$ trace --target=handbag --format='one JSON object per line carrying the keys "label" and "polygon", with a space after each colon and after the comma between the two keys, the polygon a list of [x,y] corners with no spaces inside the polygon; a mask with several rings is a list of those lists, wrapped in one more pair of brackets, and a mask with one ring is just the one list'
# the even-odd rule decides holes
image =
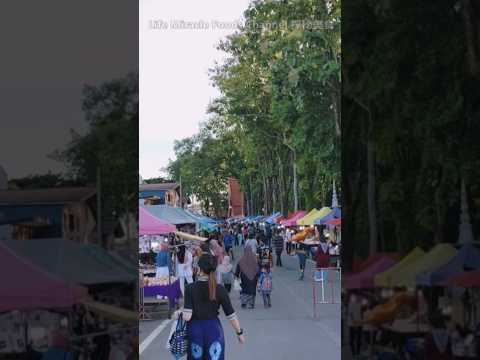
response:
{"label": "handbag", "polygon": [[184,356],[187,352],[188,348],[188,344],[187,325],[183,318],[182,314],[180,314],[177,321],[175,329],[171,336],[169,341],[170,349],[171,354],[172,354],[178,358]]}
{"label": "handbag", "polygon": [[238,279],[235,279],[234,281],[234,285],[233,287],[235,291],[240,291],[242,290],[240,282]]}

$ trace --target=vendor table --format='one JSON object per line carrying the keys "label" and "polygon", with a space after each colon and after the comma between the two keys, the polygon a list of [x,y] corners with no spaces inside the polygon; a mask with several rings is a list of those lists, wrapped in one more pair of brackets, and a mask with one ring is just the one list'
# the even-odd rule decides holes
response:
{"label": "vendor table", "polygon": [[176,300],[181,297],[182,293],[181,294],[180,284],[179,280],[177,280],[170,285],[158,286],[147,286],[143,288],[143,293],[144,299],[148,297],[166,296],[169,300],[170,309],[174,309],[176,304]]}

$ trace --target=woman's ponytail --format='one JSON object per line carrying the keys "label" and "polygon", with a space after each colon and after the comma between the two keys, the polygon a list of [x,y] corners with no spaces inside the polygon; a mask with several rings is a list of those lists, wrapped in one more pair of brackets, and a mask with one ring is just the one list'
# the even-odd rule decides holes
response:
{"label": "woman's ponytail", "polygon": [[215,272],[213,271],[209,273],[208,285],[209,291],[209,300],[212,301],[216,301],[216,288],[217,286],[215,276]]}
{"label": "woman's ponytail", "polygon": [[204,274],[208,274],[208,292],[210,301],[216,301],[216,287],[217,289],[216,274],[217,260],[213,255],[209,254],[204,254],[199,258],[198,265]]}

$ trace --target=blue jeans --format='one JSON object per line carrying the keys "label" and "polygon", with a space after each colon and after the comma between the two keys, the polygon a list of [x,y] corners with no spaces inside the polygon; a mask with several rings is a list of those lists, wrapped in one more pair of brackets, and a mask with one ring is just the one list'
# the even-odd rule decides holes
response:
{"label": "blue jeans", "polygon": [[297,253],[298,258],[299,260],[300,270],[304,270],[306,265],[306,254],[304,253]]}

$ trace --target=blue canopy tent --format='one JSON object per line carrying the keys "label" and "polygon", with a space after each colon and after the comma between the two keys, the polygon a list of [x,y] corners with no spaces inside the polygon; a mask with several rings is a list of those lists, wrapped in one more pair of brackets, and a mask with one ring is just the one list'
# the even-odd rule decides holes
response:
{"label": "blue canopy tent", "polygon": [[266,222],[270,224],[274,224],[276,219],[281,216],[281,213],[279,212],[277,212],[266,218],[265,221]]}
{"label": "blue canopy tent", "polygon": [[180,208],[173,207],[166,205],[151,205],[149,206],[141,205],[150,213],[154,216],[171,224],[177,225],[190,224],[198,224],[198,220],[186,212],[184,209]]}
{"label": "blue canopy tent", "polygon": [[460,273],[467,269],[480,269],[480,251],[473,244],[465,244],[449,262],[433,271],[421,274],[417,276],[416,281],[418,285],[432,286],[443,285],[443,282],[452,276]]}
{"label": "blue canopy tent", "polygon": [[341,209],[338,207],[334,207],[328,214],[321,218],[315,220],[314,223],[316,225],[325,225],[327,222],[332,220],[341,218]]}
{"label": "blue canopy tent", "polygon": [[260,215],[258,216],[253,220],[257,222],[261,222],[266,221],[264,220],[268,217],[264,215]]}
{"label": "blue canopy tent", "polygon": [[208,232],[212,232],[216,230],[218,225],[218,221],[212,219],[202,215],[198,214],[195,213],[191,211],[185,210],[186,213],[190,216],[194,218],[199,225],[200,229],[201,230],[205,230]]}

